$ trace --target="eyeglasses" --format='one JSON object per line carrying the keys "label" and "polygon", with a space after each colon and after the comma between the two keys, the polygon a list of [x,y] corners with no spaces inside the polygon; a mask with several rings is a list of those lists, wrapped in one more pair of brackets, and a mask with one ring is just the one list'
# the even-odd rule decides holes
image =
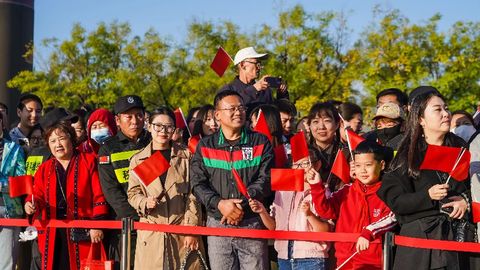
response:
{"label": "eyeglasses", "polygon": [[151,123],[153,130],[157,132],[167,132],[169,133],[174,131],[175,130],[175,126],[173,125],[166,125],[155,123]]}
{"label": "eyeglasses", "polygon": [[221,110],[229,112],[230,114],[234,114],[237,110],[242,113],[246,111],[246,107],[244,106],[237,106],[235,107],[219,109],[217,110]]}
{"label": "eyeglasses", "polygon": [[300,162],[301,163],[296,163],[292,164],[292,168],[297,169],[305,169],[310,167],[312,163],[309,159],[308,161]]}
{"label": "eyeglasses", "polygon": [[262,68],[263,66],[261,62],[254,62],[245,60],[243,61],[254,65],[258,68]]}

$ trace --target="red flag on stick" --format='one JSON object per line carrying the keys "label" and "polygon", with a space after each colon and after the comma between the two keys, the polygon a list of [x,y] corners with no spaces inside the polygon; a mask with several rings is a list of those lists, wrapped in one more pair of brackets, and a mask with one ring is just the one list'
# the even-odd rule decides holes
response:
{"label": "red flag on stick", "polygon": [[257,120],[257,122],[253,130],[257,132],[261,133],[267,136],[271,143],[272,139],[272,136],[269,129],[268,124],[262,110],[259,110]]}
{"label": "red flag on stick", "polygon": [[24,176],[8,177],[9,183],[9,194],[12,198],[33,193],[33,177],[30,175],[22,175]]}
{"label": "red flag on stick", "polygon": [[210,66],[216,73],[219,77],[223,76],[231,61],[232,61],[231,58],[227,52],[221,47],[219,47],[217,52]]}
{"label": "red flag on stick", "polygon": [[447,173],[453,178],[458,181],[462,181],[468,178],[468,173],[470,161],[470,152],[464,148],[441,146],[432,145],[428,145],[428,147],[423,161],[419,168],[421,170],[434,170],[441,171]]}
{"label": "red flag on stick", "polygon": [[244,195],[247,199],[250,199],[250,195],[249,195],[246,187],[243,181],[237,171],[233,168],[232,169],[232,173],[238,189],[240,193]]}
{"label": "red flag on stick", "polygon": [[346,129],[346,135],[350,148],[351,146],[351,151],[354,151],[359,144],[366,139],[357,134],[352,130],[348,129]]}
{"label": "red flag on stick", "polygon": [[178,128],[182,129],[186,127],[188,128],[188,126],[185,119],[183,112],[181,108],[178,108],[174,111],[175,117],[176,128]]}
{"label": "red flag on stick", "polygon": [[199,135],[195,135],[189,138],[188,147],[189,151],[193,154],[195,153],[197,146],[200,140],[200,136]]}
{"label": "red flag on stick", "polygon": [[156,178],[162,175],[169,169],[170,165],[166,159],[163,156],[160,151],[157,151],[148,158],[134,168],[133,172],[146,187],[152,183]]}
{"label": "red flag on stick", "polygon": [[480,203],[478,202],[472,202],[472,208],[473,222],[476,223],[480,222]]}
{"label": "red flag on stick", "polygon": [[305,136],[303,132],[303,131],[298,132],[298,133],[291,137],[290,141],[291,145],[291,149],[292,161],[295,162],[301,159],[309,156],[308,146],[306,140]]}
{"label": "red flag on stick", "polygon": [[337,176],[338,177],[346,184],[350,183],[351,179],[350,178],[350,170],[349,165],[343,151],[339,150],[338,149],[334,162],[332,166],[331,173]]}
{"label": "red flag on stick", "polygon": [[287,155],[283,144],[280,144],[274,148],[274,159],[275,167],[278,168],[284,168],[288,160],[287,159]]}
{"label": "red flag on stick", "polygon": [[271,169],[271,189],[278,191],[304,191],[304,169]]}

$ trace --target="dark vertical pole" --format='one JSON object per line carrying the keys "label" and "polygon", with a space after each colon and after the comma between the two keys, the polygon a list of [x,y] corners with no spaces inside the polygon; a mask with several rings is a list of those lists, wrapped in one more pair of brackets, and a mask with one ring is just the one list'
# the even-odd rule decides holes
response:
{"label": "dark vertical pole", "polygon": [[133,220],[129,217],[127,218],[123,218],[122,221],[122,225],[121,252],[121,270],[129,270],[130,268],[130,260],[131,238],[131,234],[133,227]]}
{"label": "dark vertical pole", "polygon": [[28,61],[22,57],[27,50],[27,44],[33,44],[34,16],[34,0],[0,0],[0,101],[8,106],[9,110],[9,122],[12,123],[16,118],[16,106],[19,97],[19,93],[18,89],[13,89],[7,88],[6,83],[19,72],[25,70],[32,70],[32,61]]}
{"label": "dark vertical pole", "polygon": [[388,270],[392,268],[393,254],[393,250],[395,245],[394,242],[394,233],[388,231],[385,235],[383,251],[383,261],[384,265],[383,266],[383,270]]}

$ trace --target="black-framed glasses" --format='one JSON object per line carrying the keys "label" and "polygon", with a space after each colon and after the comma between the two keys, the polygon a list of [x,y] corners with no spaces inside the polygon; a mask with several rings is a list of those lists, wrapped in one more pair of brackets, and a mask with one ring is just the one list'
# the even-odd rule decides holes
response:
{"label": "black-framed glasses", "polygon": [[262,68],[263,66],[261,62],[254,62],[245,60],[243,61],[254,65],[259,68]]}
{"label": "black-framed glasses", "polygon": [[217,110],[221,110],[229,112],[230,114],[234,114],[237,110],[242,113],[246,111],[246,107],[242,105],[240,106],[239,106],[228,108],[219,109]]}
{"label": "black-framed glasses", "polygon": [[310,160],[307,160],[307,161],[295,163],[292,164],[292,168],[295,169],[305,169],[311,167],[312,163]]}
{"label": "black-framed glasses", "polygon": [[166,132],[170,133],[174,131],[175,130],[175,126],[173,125],[167,125],[155,123],[151,123],[152,127],[153,130],[157,132]]}

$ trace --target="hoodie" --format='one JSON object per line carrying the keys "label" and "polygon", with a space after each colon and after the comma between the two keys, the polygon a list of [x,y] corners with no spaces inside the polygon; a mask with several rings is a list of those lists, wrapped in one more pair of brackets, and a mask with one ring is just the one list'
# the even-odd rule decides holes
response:
{"label": "hoodie", "polygon": [[114,116],[111,112],[105,109],[101,108],[96,110],[92,113],[88,119],[87,126],[87,140],[76,148],[81,152],[88,153],[95,152],[93,153],[97,154],[100,147],[98,143],[91,138],[91,127],[96,121],[100,121],[106,124],[109,130],[110,130],[111,136],[115,136],[117,132],[117,128]]}

